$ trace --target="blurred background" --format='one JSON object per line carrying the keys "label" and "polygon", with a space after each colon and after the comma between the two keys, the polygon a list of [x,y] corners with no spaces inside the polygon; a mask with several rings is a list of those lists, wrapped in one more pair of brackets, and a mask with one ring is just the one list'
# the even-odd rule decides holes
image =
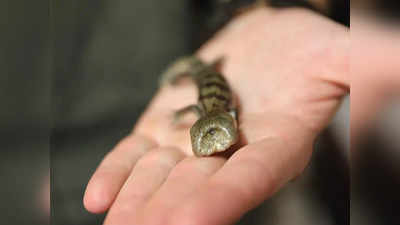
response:
{"label": "blurred background", "polygon": [[[144,1],[110,0],[28,1],[0,1],[0,47],[0,99],[1,103],[0,120],[1,141],[0,162],[2,206],[0,224],[49,224],[49,201],[48,188],[50,167],[51,187],[51,225],[87,225],[100,224],[105,216],[89,214],[83,207],[82,200],[87,182],[106,153],[122,138],[128,134],[156,90],[159,73],[176,57],[193,52],[234,16],[236,9],[252,2],[248,0],[216,1],[210,0],[175,0],[171,1],[149,0]],[[350,208],[349,139],[349,99],[347,98],[331,125],[315,142],[315,153],[309,166],[303,175],[261,206],[248,213],[238,224],[245,225],[272,224],[276,225],[349,224]],[[353,203],[355,224],[398,224],[394,201],[399,194],[394,183],[387,183],[397,170],[387,166],[387,158],[393,161],[394,157],[380,157],[378,166],[376,153],[371,155],[366,154],[360,164],[359,189],[352,190],[359,201]],[[321,13],[346,26],[350,24],[350,2],[337,0],[283,1],[271,1],[275,7],[306,7]],[[386,139],[384,134],[398,117],[393,116],[368,139],[373,143],[366,144],[370,149],[394,146],[386,144],[392,139]],[[394,8],[380,5],[380,11]],[[398,165],[399,160],[390,164]]]}
{"label": "blurred background", "polygon": [[50,53],[49,6],[48,1],[0,1],[0,147],[0,194],[1,200],[0,211],[1,217],[0,224],[14,225],[25,224],[48,224],[48,215],[49,195],[45,188],[45,183],[49,181],[48,177],[50,164],[49,153],[49,136],[51,119],[50,115],[50,89],[52,80],[51,71],[52,62]]}
{"label": "blurred background", "polygon": [[[394,225],[400,223],[400,215],[397,210],[400,202],[400,76],[400,66],[399,62],[400,56],[400,2],[391,0],[380,1],[354,0],[351,7],[352,73],[351,102],[351,151],[352,155],[351,184],[351,224],[360,225]],[[365,55],[362,61],[360,55]]]}

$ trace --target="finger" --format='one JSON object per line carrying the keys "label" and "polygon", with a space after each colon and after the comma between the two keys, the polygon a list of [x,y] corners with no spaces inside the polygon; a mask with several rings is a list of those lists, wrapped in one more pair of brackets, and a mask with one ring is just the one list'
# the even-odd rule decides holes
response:
{"label": "finger", "polygon": [[84,197],[84,205],[87,210],[94,213],[101,213],[107,210],[111,205],[123,184],[131,172],[131,170],[139,158],[145,153],[156,146],[156,143],[149,139],[142,136],[135,135],[129,136],[124,139],[106,156],[93,175],[88,184]]}
{"label": "finger", "polygon": [[311,154],[311,141],[303,142],[301,138],[294,140],[268,139],[246,146],[235,154],[232,157],[197,193],[189,197],[181,207],[172,213],[167,224],[215,225],[230,224],[237,220],[246,212],[259,204],[274,193],[284,184],[299,174],[303,169]]}
{"label": "finger", "polygon": [[180,161],[185,157],[181,150],[174,148],[167,148],[158,148],[146,154],[138,161],[131,174],[122,188],[108,214],[104,224],[126,224],[126,221],[134,221],[137,217],[140,210],[148,199],[163,183],[172,169]]}
{"label": "finger", "polygon": [[[191,157],[182,161],[173,170],[166,181],[157,193],[154,194],[149,202],[146,206],[143,215],[139,224],[156,224],[165,222],[164,218],[167,218],[170,214],[171,210],[185,203],[187,196],[193,192],[197,192],[199,187],[209,179],[216,171],[222,167],[226,160],[224,157],[211,157],[203,158]],[[154,215],[158,215],[155,218]]]}

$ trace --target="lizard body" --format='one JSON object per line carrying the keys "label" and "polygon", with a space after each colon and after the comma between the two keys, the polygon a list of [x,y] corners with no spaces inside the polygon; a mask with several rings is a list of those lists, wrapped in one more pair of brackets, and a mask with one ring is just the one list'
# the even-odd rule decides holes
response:
{"label": "lizard body", "polygon": [[206,64],[194,56],[187,56],[179,59],[169,66],[161,77],[161,85],[169,83],[174,83],[181,77],[185,75],[189,75],[195,83],[198,89],[198,103],[186,107],[180,110],[175,113],[175,120],[178,120],[188,112],[195,112],[199,118],[191,128],[190,133],[193,153],[197,156],[208,156],[218,152],[224,151],[238,141],[236,106],[234,105],[233,96],[230,86],[222,75],[214,68],[221,60],[221,58],[210,64]]}

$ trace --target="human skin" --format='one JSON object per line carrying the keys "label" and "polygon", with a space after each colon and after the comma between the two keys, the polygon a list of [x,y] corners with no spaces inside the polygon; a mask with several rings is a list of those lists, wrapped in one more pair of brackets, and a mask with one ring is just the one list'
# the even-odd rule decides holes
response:
{"label": "human skin", "polygon": [[351,37],[352,41],[350,55],[352,82],[351,105],[351,136],[353,148],[352,153],[357,151],[357,144],[369,127],[377,117],[380,111],[381,112],[394,96],[400,96],[400,66],[399,62],[400,56],[400,46],[397,41],[400,40],[400,31],[392,25],[386,24],[381,20],[365,12],[355,10],[352,14],[352,32]]}
{"label": "human skin", "polygon": [[239,149],[228,159],[222,156],[199,158],[193,156],[190,141],[189,130],[195,119],[190,117],[178,127],[171,125],[172,114],[176,110],[196,102],[197,93],[193,82],[183,82],[175,87],[164,87],[158,92],[129,135],[125,138],[104,158],[88,184],[84,198],[84,204],[87,210],[94,213],[101,213],[109,210],[104,224],[109,225],[212,225],[231,224],[248,211],[263,202],[291,180],[301,174],[309,161],[315,138],[330,122],[341,102],[342,97],[349,93],[348,65],[349,49],[349,29],[304,8],[282,9],[261,8],[252,10],[235,19],[197,52],[198,56],[208,62],[222,55],[226,57],[221,69],[239,100],[239,127],[242,137]]}

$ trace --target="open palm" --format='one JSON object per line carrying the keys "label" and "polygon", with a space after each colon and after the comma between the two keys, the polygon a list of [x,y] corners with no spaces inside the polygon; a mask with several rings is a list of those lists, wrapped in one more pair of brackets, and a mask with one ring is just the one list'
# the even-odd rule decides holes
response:
{"label": "open palm", "polygon": [[340,103],[341,98],[348,92],[347,70],[348,30],[328,19],[303,9],[290,9],[280,10],[265,8],[254,10],[235,19],[212,40],[202,47],[197,54],[206,61],[211,61],[220,56],[226,57],[221,69],[238,98],[239,107],[239,128],[241,135],[240,148],[228,159],[221,156],[216,156],[201,158],[194,157],[191,150],[189,130],[195,119],[190,116],[177,126],[170,125],[173,112],[183,107],[196,102],[197,94],[194,84],[190,82],[181,82],[178,86],[165,87],[160,90],[140,119],[131,135],[122,140],[104,159],[88,184],[84,200],[85,206],[90,212],[100,213],[109,209],[105,224],[110,225],[128,224],[153,225],[159,224],[188,225],[213,225],[230,224],[270,196],[286,183],[301,173],[309,160],[314,139],[329,122]]}

